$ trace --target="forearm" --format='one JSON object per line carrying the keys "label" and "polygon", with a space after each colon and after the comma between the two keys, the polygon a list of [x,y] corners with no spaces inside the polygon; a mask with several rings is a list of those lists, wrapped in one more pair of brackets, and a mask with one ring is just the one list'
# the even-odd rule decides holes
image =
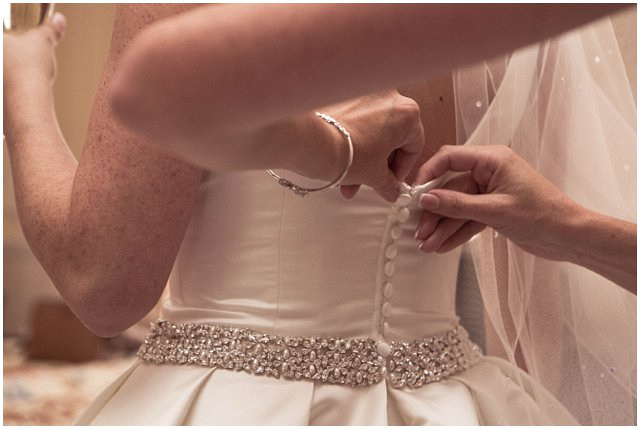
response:
{"label": "forearm", "polygon": [[[195,162],[200,165],[216,171],[233,170],[286,169],[311,178],[330,181],[336,178],[344,168],[348,155],[348,148],[341,133],[334,127],[316,116],[312,111],[247,132],[241,128],[226,136],[217,138],[213,141],[193,141],[201,146],[202,157]],[[215,151],[208,150],[213,146]]]}
{"label": "forearm", "polygon": [[166,146],[182,151],[185,135],[192,141],[208,142],[219,133],[235,128],[254,129],[274,121],[330,103],[406,83],[421,81],[437,73],[499,54],[553,35],[615,10],[617,6],[603,5],[428,5],[238,5],[204,8],[158,23],[141,34],[125,55],[114,89],[113,103],[119,116],[126,124],[158,138]]}
{"label": "forearm", "polygon": [[[122,227],[128,223],[121,218],[140,207],[123,194],[117,199],[100,198],[109,194],[103,190],[110,188],[110,183],[104,183],[104,188],[78,178],[77,173],[88,169],[79,168],[60,131],[54,109],[51,84],[31,79],[19,81],[4,90],[4,112],[6,141],[10,159],[17,210],[23,233],[32,251],[69,307],[87,326],[99,335],[112,336],[129,326],[145,314],[156,300],[148,300],[148,294],[136,292],[154,289],[162,291],[180,241],[167,253],[157,244],[154,261],[136,249],[146,244],[126,239],[134,234]],[[150,274],[143,265],[155,267]],[[95,168],[91,168],[92,174],[96,174]]]}
{"label": "forearm", "polygon": [[636,295],[637,283],[636,255],[637,251],[637,224],[631,223],[584,209],[582,215],[568,221],[563,233],[563,238],[560,250],[565,254],[565,260],[585,267],[605,277],[621,286]]}
{"label": "forearm", "polygon": [[34,253],[52,279],[61,279],[68,243],[66,236],[72,186],[77,166],[77,162],[61,135],[55,116],[50,84],[29,79],[22,87],[18,85],[4,89],[4,113],[5,125],[4,130],[9,154],[14,185],[17,210],[25,237]]}

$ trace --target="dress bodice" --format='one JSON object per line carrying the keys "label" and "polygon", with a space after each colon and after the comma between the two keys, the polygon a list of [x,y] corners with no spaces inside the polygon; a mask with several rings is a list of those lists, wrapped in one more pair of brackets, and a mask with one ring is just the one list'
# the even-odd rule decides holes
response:
{"label": "dress bodice", "polygon": [[450,329],[458,320],[455,314],[455,288],[459,251],[428,255],[419,251],[414,235],[419,219],[417,196],[410,201],[403,197],[395,204],[388,203],[368,188],[363,188],[353,201],[344,200],[337,189],[314,193],[304,199],[281,187],[263,171],[208,173],[200,188],[194,212],[175,265],[170,284],[170,298],[164,305],[162,317],[180,323],[195,322],[245,327],[280,335],[324,335],[347,337],[384,337],[390,340],[420,338]]}
{"label": "dress bodice", "polygon": [[[163,318],[178,324],[200,323],[248,328],[260,334],[224,328],[205,339],[200,332],[213,332],[203,327],[168,329],[161,335],[150,334],[139,350],[139,359],[98,397],[77,423],[81,424],[172,425],[378,425],[576,424],[555,398],[538,389],[536,397],[530,396],[532,382],[524,372],[499,359],[468,354],[471,350],[464,348],[465,359],[474,358],[469,367],[450,357],[458,353],[445,342],[411,342],[448,331],[457,324],[454,301],[459,251],[426,255],[418,250],[418,244],[413,238],[419,215],[415,198],[404,211],[401,204],[389,204],[369,189],[362,189],[354,201],[345,201],[336,189],[315,193],[304,199],[281,187],[263,171],[209,174],[202,184],[194,212],[173,271],[169,299],[164,303]],[[404,371],[408,383],[457,363],[462,365],[449,378],[403,389],[394,374]],[[348,337],[367,337],[361,343],[375,339],[375,345],[350,347]],[[334,343],[312,342],[317,337],[343,337],[345,342]],[[261,333],[284,337],[283,344],[272,338],[265,343]],[[537,404],[552,404],[552,414]],[[351,381],[366,383],[367,387],[352,387]],[[512,380],[525,380],[526,391]],[[279,343],[286,345],[286,351],[276,352]],[[301,375],[290,376],[294,364]],[[283,371],[281,376],[273,375],[273,369]],[[272,374],[262,372],[266,363]],[[331,383],[346,378],[347,384]],[[184,333],[180,338],[169,333]]]}

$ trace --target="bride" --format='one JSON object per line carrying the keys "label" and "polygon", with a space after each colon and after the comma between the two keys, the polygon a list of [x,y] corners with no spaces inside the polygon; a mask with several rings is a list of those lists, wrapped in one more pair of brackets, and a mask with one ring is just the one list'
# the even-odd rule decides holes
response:
{"label": "bride", "polygon": [[[305,81],[305,69],[273,67],[320,89],[301,101],[295,84],[280,93],[253,80],[236,98],[211,103],[211,111],[183,113],[210,89],[200,81],[193,92],[181,74],[154,94],[122,83],[113,101],[118,107],[123,93],[145,102],[128,110],[128,121],[142,123],[149,135],[175,148],[181,135],[200,150],[190,161],[219,168],[205,172],[154,151],[114,122],[104,97],[119,54],[141,20],[159,17],[120,11],[116,20],[114,44],[94,111],[87,144],[79,164],[63,151],[45,88],[50,70],[31,67],[33,80],[10,71],[5,37],[5,110],[8,140],[22,224],[33,249],[74,311],[98,332],[111,335],[139,318],[158,295],[177,252],[162,322],[155,324],[134,365],[103,393],[78,422],[98,424],[523,424],[628,423],[633,421],[635,355],[628,342],[636,333],[615,320],[635,315],[635,301],[588,272],[526,255],[501,238],[485,233],[471,243],[486,314],[485,355],[469,340],[455,313],[455,287],[460,251],[424,256],[413,238],[419,215],[416,189],[403,185],[399,196],[390,194],[385,179],[366,177],[360,153],[375,152],[370,165],[385,174],[388,153],[397,153],[390,169],[410,183],[413,174],[403,167],[408,159],[416,168],[442,144],[453,143],[454,129],[460,142],[508,144],[585,204],[623,216],[635,217],[625,174],[636,169],[626,163],[629,137],[635,134],[627,92],[618,85],[620,59],[605,22],[454,74],[453,86],[445,79],[401,91],[419,100],[428,140],[417,158],[415,138],[406,139],[393,124],[383,127],[407,101],[394,94],[379,99],[392,107],[376,110],[365,99],[324,109],[337,123],[310,115],[303,123],[336,144],[305,154],[294,139],[287,149],[303,157],[290,164],[275,158],[269,143],[303,135],[292,125],[263,126],[280,118],[372,88],[374,79],[333,62],[349,82],[347,91],[334,79]],[[303,200],[263,172],[249,169],[272,167],[277,175],[312,189],[294,169],[308,177],[332,180],[342,173],[350,131],[354,131],[354,169],[363,175],[346,179],[345,185],[373,184],[390,203],[366,187],[350,202],[333,190],[315,192]],[[616,154],[608,170],[599,170],[602,153],[581,156],[579,167],[570,162],[586,139],[598,148],[617,139],[607,153]],[[575,124],[566,109],[567,94],[580,101],[576,106],[590,119]],[[611,193],[581,174],[585,165],[598,172]],[[205,158],[211,141],[220,141],[227,157]],[[213,18],[234,11],[226,6],[211,16],[187,14],[177,20]],[[318,152],[334,162],[309,167]],[[50,177],[56,177],[55,193],[40,190]],[[224,61],[235,77],[244,70]],[[312,67],[331,62],[331,58],[316,58]],[[421,136],[420,126],[411,125],[409,135]],[[355,138],[359,133],[372,139],[369,146]],[[153,40],[153,33],[145,32],[140,42]],[[357,128],[359,111],[368,121]],[[254,165],[232,163],[250,157]],[[33,57],[50,58],[44,48]],[[393,142],[378,137],[392,131]],[[254,151],[260,141],[268,142],[260,152]],[[342,190],[353,197],[356,185]],[[160,34],[167,36],[168,20]],[[576,187],[575,176],[586,183]]]}

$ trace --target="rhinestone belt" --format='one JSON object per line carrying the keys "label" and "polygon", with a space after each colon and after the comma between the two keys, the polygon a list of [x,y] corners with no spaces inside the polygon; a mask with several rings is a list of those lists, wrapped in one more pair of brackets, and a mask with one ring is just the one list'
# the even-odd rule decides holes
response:
{"label": "rhinestone belt", "polygon": [[365,387],[379,382],[386,376],[394,388],[419,387],[425,384],[438,381],[468,369],[481,355],[480,349],[468,339],[468,333],[460,326],[440,334],[409,342],[393,342],[389,344],[369,338],[289,337],[260,333],[249,329],[203,324],[175,324],[163,319],[151,324],[151,329],[136,355],[147,362],[174,364],[187,364],[241,371],[261,375],[298,380],[303,379],[328,383],[349,385],[355,387]]}

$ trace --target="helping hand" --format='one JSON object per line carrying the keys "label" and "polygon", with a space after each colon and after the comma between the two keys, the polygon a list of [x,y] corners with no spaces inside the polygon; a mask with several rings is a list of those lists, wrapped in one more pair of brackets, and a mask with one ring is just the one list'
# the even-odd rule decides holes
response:
{"label": "helping hand", "polygon": [[410,98],[401,95],[394,91],[362,97],[321,109],[336,119],[346,127],[351,134],[354,146],[354,159],[348,174],[342,182],[341,191],[345,198],[352,199],[358,191],[361,184],[370,186],[389,202],[396,201],[398,194],[398,183],[407,177],[421,152],[424,142],[424,132],[420,118],[420,110],[416,102]]}
{"label": "helping hand", "polygon": [[559,230],[567,221],[580,216],[581,207],[571,200],[510,149],[504,146],[467,147],[463,146],[445,146],[420,168],[416,180],[418,184],[427,182],[449,171],[468,172],[453,179],[442,188],[433,190],[421,196],[420,204],[424,211],[415,239],[424,240],[420,249],[426,252],[446,252],[462,244],[487,226],[492,228],[532,254],[550,259],[558,259],[559,255],[554,254],[555,242],[561,234]]}

